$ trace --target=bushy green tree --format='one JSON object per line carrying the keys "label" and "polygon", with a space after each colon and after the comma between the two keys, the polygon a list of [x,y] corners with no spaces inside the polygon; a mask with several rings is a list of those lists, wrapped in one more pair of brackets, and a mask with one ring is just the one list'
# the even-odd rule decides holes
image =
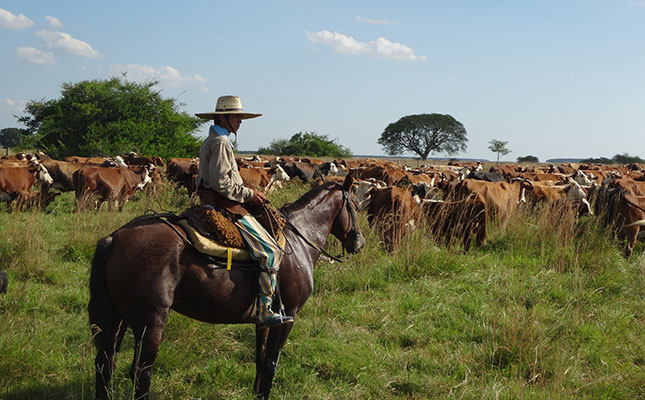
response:
{"label": "bushy green tree", "polygon": [[22,143],[22,137],[25,133],[25,129],[15,128],[5,128],[0,131],[0,147],[8,148],[20,146]]}
{"label": "bushy green tree", "polygon": [[420,156],[425,161],[430,153],[437,153],[454,154],[460,151],[465,151],[467,147],[467,133],[464,126],[450,115],[436,114],[417,114],[403,117],[396,122],[389,124],[381,135],[377,142],[383,147],[387,154],[394,155],[409,151],[415,153]]}
{"label": "bushy green tree", "polygon": [[321,135],[314,132],[299,132],[291,137],[289,140],[281,139],[273,140],[268,147],[260,147],[258,154],[265,154],[289,156],[332,157],[340,158],[352,156],[350,150],[339,144],[334,140],[329,139],[327,135]]}
{"label": "bushy green tree", "polygon": [[528,156],[523,156],[517,157],[517,162],[520,163],[538,163],[539,161],[538,157],[531,155],[526,155]]}
{"label": "bushy green tree", "polygon": [[179,106],[175,99],[165,99],[154,88],[157,82],[138,83],[119,78],[112,78],[105,80],[82,81],[77,83],[63,83],[61,98],[53,100],[33,100],[27,103],[25,110],[27,114],[17,119],[26,126],[30,142],[53,157],[60,158],[71,155],[89,156],[122,154],[131,151],[135,151],[141,154],[156,155],[163,157],[192,157],[199,153],[200,141],[191,134],[204,122],[178,110]]}
{"label": "bushy green tree", "polygon": [[644,160],[637,156],[631,156],[626,153],[622,154],[618,154],[610,159],[606,157],[590,158],[584,159],[579,162],[584,163],[610,164],[620,164],[641,163],[645,163],[645,160]]}
{"label": "bushy green tree", "polygon": [[645,160],[644,160],[637,156],[631,156],[627,153],[622,153],[624,154],[618,154],[613,157],[613,161],[617,164],[621,164],[640,163],[644,163],[645,161]]}

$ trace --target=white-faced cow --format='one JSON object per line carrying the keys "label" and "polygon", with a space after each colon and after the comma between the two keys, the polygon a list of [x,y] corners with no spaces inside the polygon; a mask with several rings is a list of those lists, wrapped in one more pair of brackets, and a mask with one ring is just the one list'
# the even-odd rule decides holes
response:
{"label": "white-faced cow", "polygon": [[12,202],[20,195],[28,196],[28,195],[35,183],[46,186],[51,185],[53,181],[46,168],[41,164],[37,162],[33,162],[31,166],[27,167],[0,167],[0,201],[5,201],[10,212],[12,211]]}
{"label": "white-faced cow", "polygon": [[108,202],[109,209],[112,210],[113,206],[117,208],[121,211],[124,205],[134,194],[136,190],[142,190],[151,180],[149,172],[147,168],[110,168],[89,166],[85,166],[74,173],[77,207],[82,210],[90,198],[95,195],[97,198],[95,205],[98,210],[103,202]]}

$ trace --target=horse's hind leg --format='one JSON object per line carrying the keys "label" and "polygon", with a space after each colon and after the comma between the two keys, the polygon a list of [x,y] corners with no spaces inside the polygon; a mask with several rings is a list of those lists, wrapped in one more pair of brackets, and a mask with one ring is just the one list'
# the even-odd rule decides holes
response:
{"label": "horse's hind leg", "polygon": [[122,320],[118,326],[112,327],[112,334],[108,334],[106,330],[101,333],[102,337],[98,346],[97,354],[95,358],[96,394],[96,399],[108,399],[108,389],[114,369],[115,353],[119,351],[122,340],[127,329],[127,325]]}
{"label": "horse's hind leg", "polygon": [[133,329],[135,336],[135,356],[130,371],[130,376],[135,387],[135,398],[143,400],[148,399],[150,385],[152,372],[152,367],[158,354],[162,333],[168,314],[168,309],[162,319],[160,317],[161,322],[145,326],[140,329]]}

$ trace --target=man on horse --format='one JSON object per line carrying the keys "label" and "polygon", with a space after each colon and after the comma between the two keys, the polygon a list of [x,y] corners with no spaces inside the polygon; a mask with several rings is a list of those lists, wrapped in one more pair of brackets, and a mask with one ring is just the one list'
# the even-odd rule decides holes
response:
{"label": "man on horse", "polygon": [[199,157],[199,171],[197,179],[198,193],[202,205],[209,205],[231,217],[248,246],[251,257],[259,263],[260,269],[258,291],[258,303],[257,324],[265,328],[293,322],[294,318],[274,312],[271,308],[276,286],[276,280],[281,258],[281,250],[273,238],[259,222],[246,210],[245,205],[260,205],[268,201],[263,193],[245,186],[238,169],[230,139],[231,132],[237,134],[243,119],[257,118],[263,114],[244,113],[240,98],[236,96],[222,96],[218,98],[215,111],[208,113],[199,113],[195,116],[215,121],[209,130],[209,134],[202,144]]}

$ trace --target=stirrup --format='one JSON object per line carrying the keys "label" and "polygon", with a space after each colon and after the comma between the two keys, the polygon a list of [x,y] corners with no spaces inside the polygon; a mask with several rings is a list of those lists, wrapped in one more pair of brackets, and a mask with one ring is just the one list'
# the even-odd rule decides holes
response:
{"label": "stirrup", "polygon": [[258,328],[265,328],[272,327],[289,324],[293,323],[294,321],[293,317],[286,315],[271,312],[272,315],[267,316],[265,320],[261,322],[258,320],[256,324]]}

